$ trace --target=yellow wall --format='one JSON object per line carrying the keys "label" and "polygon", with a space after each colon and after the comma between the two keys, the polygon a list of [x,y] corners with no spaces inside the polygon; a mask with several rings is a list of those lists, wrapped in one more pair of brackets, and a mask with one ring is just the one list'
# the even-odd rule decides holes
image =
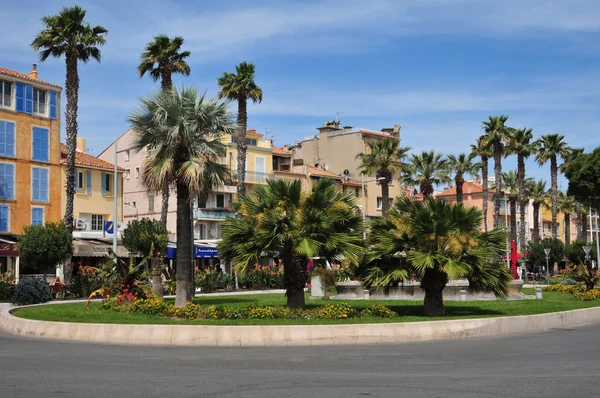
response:
{"label": "yellow wall", "polygon": [[[55,120],[0,108],[0,120],[15,123],[15,158],[0,156],[0,162],[15,164],[15,200],[0,200],[1,204],[10,205],[10,219],[9,232],[15,234],[21,234],[24,227],[31,224],[31,206],[44,207],[44,222],[58,222],[61,218],[61,212],[60,208],[62,187],[59,176],[61,172],[60,159],[60,119]],[[49,203],[33,202],[31,189],[32,167],[45,167],[49,169]],[[49,129],[49,162],[40,162],[31,160],[32,154],[32,127],[41,127]],[[57,118],[61,114],[60,101],[57,102]],[[55,92],[60,90],[54,88]]]}
{"label": "yellow wall", "polygon": [[[247,133],[246,137],[257,140],[257,146],[248,146],[247,149],[246,172],[256,172],[256,157],[263,157],[265,164],[265,173],[269,174],[273,173],[271,141],[269,140],[263,140],[262,135],[259,134]],[[221,141],[227,145],[227,158],[222,160],[230,169],[231,173],[234,174],[237,169],[237,144],[231,142],[231,134],[225,134]],[[260,182],[254,182],[247,179],[246,183],[249,184],[262,183]],[[272,176],[267,177],[271,178]]]}

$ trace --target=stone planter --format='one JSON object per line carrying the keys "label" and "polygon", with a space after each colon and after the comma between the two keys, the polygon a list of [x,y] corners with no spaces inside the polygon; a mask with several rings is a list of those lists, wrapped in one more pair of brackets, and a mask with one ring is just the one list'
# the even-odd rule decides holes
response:
{"label": "stone planter", "polygon": [[322,280],[320,276],[312,276],[311,279],[311,292],[310,299],[320,299],[324,297],[325,297],[326,292],[322,282]]}
{"label": "stone planter", "polygon": [[335,299],[342,300],[353,300],[364,299],[364,289],[361,281],[347,281],[343,282],[336,282],[336,288],[337,294]]}
{"label": "stone planter", "polygon": [[523,280],[513,280],[510,282],[509,289],[509,294],[508,292],[509,297],[519,298],[523,297],[523,294],[521,290],[523,286],[524,282]]}

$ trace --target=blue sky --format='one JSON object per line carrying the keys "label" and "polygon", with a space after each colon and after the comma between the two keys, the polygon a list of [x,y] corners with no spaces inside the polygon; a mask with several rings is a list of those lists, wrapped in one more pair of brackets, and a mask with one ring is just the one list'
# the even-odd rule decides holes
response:
{"label": "blue sky", "polygon": [[[144,46],[156,34],[180,35],[186,39],[185,48],[191,50],[191,77],[174,79],[177,84],[192,84],[212,95],[217,94],[216,79],[224,71],[232,71],[236,63],[244,61],[256,63],[256,82],[263,88],[264,102],[249,109],[249,127],[274,137],[276,145],[298,141],[317,132],[315,128],[339,113],[343,124],[374,129],[402,124],[402,142],[418,151],[432,149],[446,153],[464,152],[480,133],[481,122],[490,115],[507,114],[512,127],[532,127],[536,135],[560,132],[571,145],[591,149],[600,145],[600,79],[600,2],[593,0],[494,0],[457,0],[227,1],[108,0],[79,2],[88,12],[87,19],[92,25],[101,24],[109,30],[101,64],[91,63],[80,67],[79,135],[87,138],[89,150],[96,155],[127,129],[125,118],[137,105],[137,99],[158,86],[148,78],[140,79],[135,69]],[[38,57],[28,45],[41,27],[39,19],[43,14],[54,13],[71,2],[29,0],[27,8],[13,2],[0,8],[5,34],[0,40],[1,66],[27,73]],[[64,85],[64,59],[39,64],[40,79]],[[549,179],[547,167],[539,168],[530,161],[528,175]],[[505,168],[515,168],[515,160],[508,158]]]}

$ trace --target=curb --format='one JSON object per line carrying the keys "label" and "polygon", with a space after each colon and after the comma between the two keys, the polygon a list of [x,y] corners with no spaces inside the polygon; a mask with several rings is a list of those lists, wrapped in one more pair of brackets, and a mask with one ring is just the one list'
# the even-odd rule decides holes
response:
{"label": "curb", "polygon": [[549,329],[581,325],[600,321],[600,307],[526,316],[505,317],[436,321],[370,324],[330,325],[226,326],[198,325],[150,325],[128,324],[104,324],[53,322],[23,319],[13,316],[10,308],[1,308],[0,313],[0,330],[16,335],[45,339],[94,343],[169,346],[295,346],[373,344],[447,340],[474,337],[489,337],[503,334],[545,331]]}

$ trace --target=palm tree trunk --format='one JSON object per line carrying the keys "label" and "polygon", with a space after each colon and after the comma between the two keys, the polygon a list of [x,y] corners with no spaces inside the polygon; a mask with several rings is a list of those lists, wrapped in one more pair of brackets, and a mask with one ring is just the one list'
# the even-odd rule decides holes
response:
{"label": "palm tree trunk", "polygon": [[244,197],[245,195],[246,152],[247,152],[247,145],[245,141],[247,126],[247,101],[246,97],[240,97],[238,100],[238,131],[237,154],[237,191],[238,197]]}
{"label": "palm tree trunk", "polygon": [[161,274],[161,257],[152,257],[151,261],[152,275],[152,289],[158,296],[163,297],[163,290]]}
{"label": "palm tree trunk", "polygon": [[424,306],[424,315],[429,317],[438,316],[443,316],[445,313],[443,301],[443,290],[447,282],[447,276],[440,272],[430,269],[426,271],[424,276],[421,281],[421,288],[425,291]]}
{"label": "palm tree trunk", "polygon": [[568,252],[570,245],[570,233],[571,215],[567,213],[564,217],[565,227],[565,253]]}
{"label": "palm tree trunk", "polygon": [[382,199],[382,214],[384,215],[388,214],[390,206],[389,203],[389,187],[387,181],[382,181],[381,183]]}
{"label": "palm tree trunk", "polygon": [[455,179],[456,189],[456,193],[457,203],[463,203],[463,190],[464,180],[462,177],[458,177]]}
{"label": "palm tree trunk", "polygon": [[169,185],[165,184],[162,189],[162,194],[161,215],[161,222],[166,228],[167,224],[168,210],[168,205],[170,194]]}
{"label": "palm tree trunk", "polygon": [[583,239],[582,220],[582,207],[581,203],[577,202],[576,205],[576,213],[577,217],[576,221],[577,237],[578,241]]}
{"label": "palm tree trunk", "polygon": [[520,216],[520,229],[519,233],[520,239],[520,243],[519,247],[521,254],[525,254],[526,242],[525,211],[528,201],[526,196],[525,175],[525,167],[524,158],[522,154],[518,154],[518,168],[517,173],[518,187],[518,191],[520,210],[519,214]]}
{"label": "palm tree trunk", "polygon": [[192,253],[191,240],[191,208],[189,202],[189,192],[187,186],[182,183],[177,183],[177,243],[176,266],[177,277],[176,300],[175,305],[179,307],[183,307],[193,298],[190,294],[190,285],[192,270],[191,257]]}
{"label": "palm tree trunk", "polygon": [[307,279],[307,258],[304,256],[293,255],[293,247],[291,243],[288,243],[284,249],[284,253],[282,258],[284,262],[284,288],[286,289],[287,305],[290,308],[305,308],[305,300],[304,289]]}
{"label": "palm tree trunk", "polygon": [[488,218],[488,202],[489,198],[488,181],[488,156],[482,156],[482,176],[483,198],[483,211],[484,227],[484,231],[487,232],[488,230],[488,226],[487,222]]}
{"label": "palm tree trunk", "polygon": [[584,210],[581,210],[578,217],[581,219],[582,229],[582,240],[587,243],[588,235],[588,216],[585,212]]}
{"label": "palm tree trunk", "polygon": [[540,235],[539,215],[540,209],[540,204],[534,201],[533,206],[533,224],[532,239],[533,241],[537,241],[539,239]]}
{"label": "palm tree trunk", "polygon": [[557,163],[557,159],[555,155],[551,159],[551,190],[552,212],[552,238],[557,240],[558,236],[557,214],[558,210],[558,195],[557,176],[558,170]]}
{"label": "palm tree trunk", "polygon": [[517,223],[516,198],[512,197],[514,198],[510,198],[510,213],[511,217],[510,222],[510,237],[511,241],[517,241]]}
{"label": "palm tree trunk", "polygon": [[502,147],[499,145],[495,145],[494,150],[494,162],[495,182],[496,186],[495,190],[496,192],[494,196],[494,228],[500,228],[500,213],[501,201],[504,195],[502,188],[502,170],[501,159],[503,155]]}

